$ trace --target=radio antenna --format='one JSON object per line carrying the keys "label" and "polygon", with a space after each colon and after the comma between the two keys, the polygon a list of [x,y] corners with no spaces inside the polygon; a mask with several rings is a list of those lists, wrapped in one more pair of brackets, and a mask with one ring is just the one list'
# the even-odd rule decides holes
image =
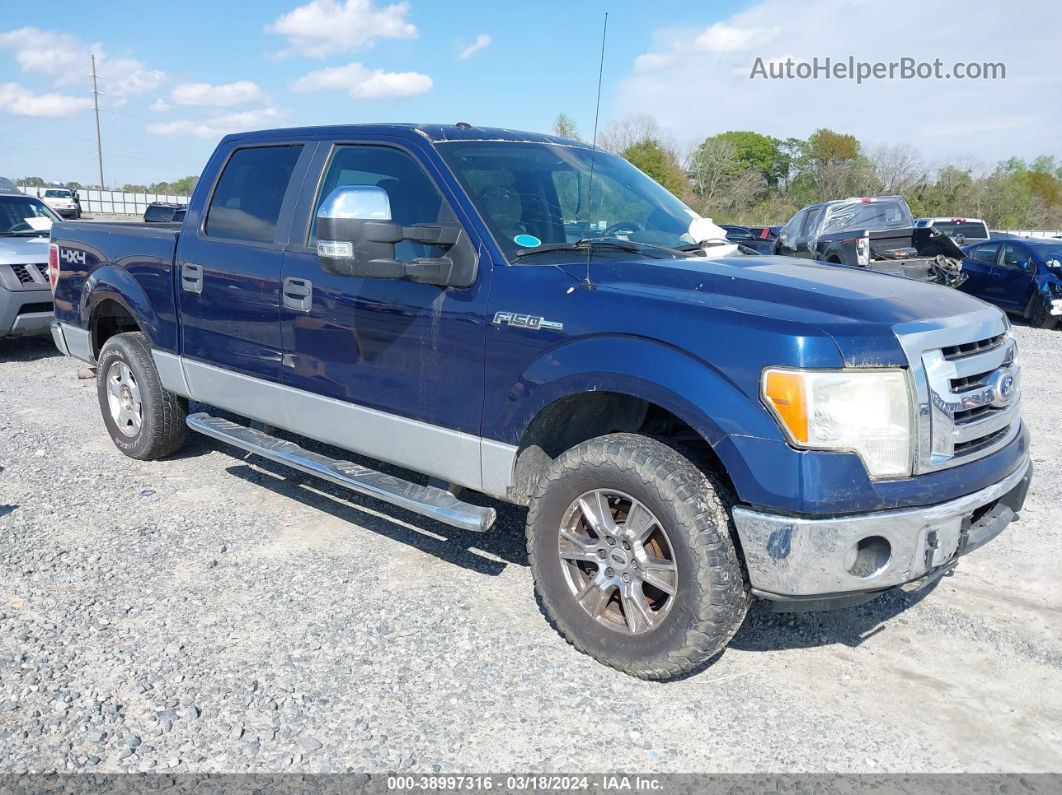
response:
{"label": "radio antenna", "polygon": [[[606,12],[604,16],[599,67],[592,145],[592,149],[588,182],[588,199],[587,208],[588,222],[592,224],[592,188],[598,144],[598,128],[606,41],[608,13]],[[587,244],[585,277],[582,287],[588,290],[594,289],[590,274],[590,266],[592,250],[592,244]]]}

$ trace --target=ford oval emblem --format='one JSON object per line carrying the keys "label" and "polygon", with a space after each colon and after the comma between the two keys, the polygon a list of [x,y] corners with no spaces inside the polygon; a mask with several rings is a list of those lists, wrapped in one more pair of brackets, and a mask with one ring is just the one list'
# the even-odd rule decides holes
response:
{"label": "ford oval emblem", "polygon": [[1016,392],[1016,383],[1014,373],[1008,368],[1002,368],[994,373],[989,379],[989,386],[992,386],[993,394],[991,405],[998,407],[1004,407],[1010,403]]}

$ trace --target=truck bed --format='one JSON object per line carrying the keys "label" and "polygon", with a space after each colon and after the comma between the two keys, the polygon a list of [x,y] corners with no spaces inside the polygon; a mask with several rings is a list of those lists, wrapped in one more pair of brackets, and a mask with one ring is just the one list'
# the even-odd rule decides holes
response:
{"label": "truck bed", "polygon": [[[142,297],[144,304],[152,309],[158,345],[165,348],[176,348],[176,314],[173,285],[173,265],[181,224],[146,224],[142,222],[63,222],[52,225],[51,240],[60,247],[60,275],[55,291],[55,318],[61,322],[86,329],[82,296],[87,292],[86,283],[90,276],[99,277],[105,269],[110,270],[109,281],[127,284],[130,288],[127,294]],[[108,296],[104,291],[95,300],[106,300]],[[121,300],[117,295],[112,300]]]}

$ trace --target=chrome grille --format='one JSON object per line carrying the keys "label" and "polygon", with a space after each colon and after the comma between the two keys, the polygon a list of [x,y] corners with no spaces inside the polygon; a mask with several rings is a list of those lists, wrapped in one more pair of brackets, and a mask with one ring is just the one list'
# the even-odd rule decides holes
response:
{"label": "chrome grille", "polygon": [[941,353],[946,360],[952,360],[994,349],[1002,345],[1006,338],[1005,334],[1000,334],[988,338],[979,340],[972,342],[945,346],[941,348]]}
{"label": "chrome grille", "polygon": [[966,463],[989,454],[1010,442],[1020,430],[1021,375],[1013,339],[1006,334],[1007,322],[1002,312],[990,308],[967,315],[930,322],[903,324],[894,329],[908,359],[919,405],[916,427],[915,472],[928,472]]}

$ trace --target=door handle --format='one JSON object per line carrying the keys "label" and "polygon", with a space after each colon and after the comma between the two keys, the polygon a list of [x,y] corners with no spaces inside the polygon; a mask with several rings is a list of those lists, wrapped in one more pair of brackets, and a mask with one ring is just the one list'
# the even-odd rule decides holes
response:
{"label": "door handle", "polygon": [[306,279],[289,277],[284,279],[282,287],[283,305],[288,308],[300,311],[309,312],[312,307],[312,299],[313,287],[311,282]]}
{"label": "door handle", "polygon": [[181,265],[181,278],[182,288],[186,291],[201,294],[203,286],[203,267],[197,264],[186,262]]}

